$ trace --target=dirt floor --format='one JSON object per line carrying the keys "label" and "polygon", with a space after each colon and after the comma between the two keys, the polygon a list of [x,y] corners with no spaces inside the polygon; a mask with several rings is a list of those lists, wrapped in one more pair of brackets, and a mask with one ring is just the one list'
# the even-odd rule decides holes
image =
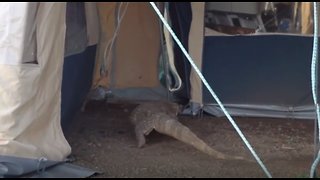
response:
{"label": "dirt floor", "polygon": [[[252,155],[227,119],[209,116],[199,117],[179,117],[180,121],[211,146],[218,150],[231,155],[241,155],[252,161],[228,160],[217,160],[189,146],[170,137],[156,133],[151,133],[147,138],[147,146],[141,149],[137,148],[133,127],[129,122],[128,115],[135,106],[131,104],[113,104],[89,103],[85,112],[79,112],[72,124],[72,131],[66,135],[76,159],[75,164],[96,170],[103,173],[94,177],[211,177],[266,177],[258,163],[254,159]],[[273,177],[308,177],[314,153],[313,135],[314,131],[314,120],[279,119],[267,118],[246,118],[234,117],[236,122]]]}

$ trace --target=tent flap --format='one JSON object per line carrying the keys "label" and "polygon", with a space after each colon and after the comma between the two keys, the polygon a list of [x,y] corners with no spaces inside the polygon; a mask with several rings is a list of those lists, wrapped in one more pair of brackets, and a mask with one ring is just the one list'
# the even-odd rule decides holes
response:
{"label": "tent flap", "polygon": [[[16,59],[5,56],[0,56],[0,70],[3,75],[0,78],[0,125],[0,164],[3,160],[3,157],[11,156],[9,157],[25,158],[37,160],[41,158],[56,162],[62,161],[70,154],[71,149],[62,132],[60,124],[62,67],[63,63],[66,25],[65,26],[66,3],[37,3],[35,7],[36,11],[28,11],[31,13],[37,12],[31,21],[34,28],[37,51],[36,55],[38,64],[27,64],[17,63]],[[9,52],[11,51],[22,52],[23,46],[20,45],[25,43],[25,38],[19,39],[15,39],[15,35],[10,32],[12,29],[2,29],[0,47],[4,47]],[[4,9],[24,5],[27,9],[28,3],[1,3],[0,12]],[[7,14],[1,14],[1,18],[10,24],[8,27],[13,27],[21,25],[20,22],[13,19],[6,21]],[[16,43],[10,39],[14,39],[18,42],[12,46],[6,43],[8,41]],[[19,32],[28,30],[20,27]]]}

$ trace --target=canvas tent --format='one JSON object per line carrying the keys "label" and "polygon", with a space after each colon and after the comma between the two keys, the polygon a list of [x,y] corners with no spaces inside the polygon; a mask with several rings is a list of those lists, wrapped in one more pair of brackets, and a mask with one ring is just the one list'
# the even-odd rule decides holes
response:
{"label": "canvas tent", "polygon": [[[258,33],[246,35],[229,35],[220,33],[209,29],[203,25],[197,25],[198,31],[204,30],[202,38],[202,44],[197,46],[196,50],[200,51],[199,56],[194,58],[198,63],[204,76],[220,98],[231,115],[243,116],[289,118],[308,119],[315,119],[315,113],[311,91],[310,72],[312,49],[312,36],[309,31],[301,34],[277,33]],[[194,74],[191,74],[191,87],[195,88],[191,97],[191,102],[196,103],[193,110],[196,111],[201,108],[208,113],[218,116],[224,116],[220,108],[200,81]],[[307,6],[310,8],[301,12],[306,14],[303,19],[310,19],[311,3],[306,3],[301,6]],[[200,13],[198,19],[204,18],[204,9],[192,12],[195,13]],[[304,27],[310,27],[310,23],[305,23]],[[193,54],[192,47],[188,47],[191,54]],[[190,36],[191,39],[197,36]]]}
{"label": "canvas tent", "polygon": [[[223,115],[215,102],[209,95],[196,74],[169,35],[148,3],[118,3],[114,2],[84,3],[0,3],[0,67],[1,71],[0,84],[0,175],[20,175],[64,161],[71,152],[70,146],[66,140],[61,127],[68,123],[79,109],[86,98],[116,100],[170,100],[189,105],[183,113],[195,115],[203,110],[218,116]],[[200,69],[229,111],[231,115],[306,118],[314,118],[314,112],[309,81],[312,44],[312,37],[307,35],[272,34],[231,36],[204,28],[205,3],[201,2],[158,4],[165,16]]]}

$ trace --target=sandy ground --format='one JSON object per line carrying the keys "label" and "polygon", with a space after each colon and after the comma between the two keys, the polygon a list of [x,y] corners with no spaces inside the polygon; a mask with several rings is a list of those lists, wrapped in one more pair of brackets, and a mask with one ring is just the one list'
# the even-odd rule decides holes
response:
{"label": "sandy ground", "polygon": [[[147,137],[147,145],[142,149],[137,148],[133,127],[129,122],[128,115],[135,106],[131,104],[107,104],[92,102],[87,105],[86,111],[78,113],[71,126],[71,131],[65,135],[72,147],[73,155],[76,159],[75,164],[96,170],[102,173],[94,177],[210,177],[267,177],[264,173],[230,123],[226,118],[219,118],[210,116],[198,117],[179,117],[179,120],[212,147],[227,154],[243,156],[252,161],[228,160],[217,160],[185,144],[170,137],[154,132]],[[233,117],[246,137],[268,169],[273,177],[308,177],[314,153],[313,135],[314,131],[314,120],[279,119],[267,118],[247,118]]]}

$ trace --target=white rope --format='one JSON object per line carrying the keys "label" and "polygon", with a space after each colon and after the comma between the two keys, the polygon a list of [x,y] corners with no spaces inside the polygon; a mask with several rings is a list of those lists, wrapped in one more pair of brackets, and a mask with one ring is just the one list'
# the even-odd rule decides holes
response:
{"label": "white rope", "polygon": [[117,17],[117,21],[116,28],[114,32],[113,36],[108,42],[104,51],[103,58],[103,63],[101,64],[101,68],[100,72],[104,77],[106,74],[106,65],[108,60],[111,53],[112,48],[114,44],[116,38],[118,34],[121,24],[122,21],[126,13],[129,3],[130,2],[127,2],[124,8],[122,15],[120,15],[121,11],[121,7],[123,4],[123,2],[120,2],[118,9]]}
{"label": "white rope", "polygon": [[150,2],[151,5],[158,15],[161,20],[168,30],[186,57],[200,78],[218,104],[233,126],[252,154],[263,170],[268,177],[270,178],[272,177],[270,173],[268,171],[249,143],[241,131],[232,118],[226,110],[223,105],[206,80],[196,65],[179,40],[169,25],[166,21],[157,7],[154,2]]}
{"label": "white rope", "polygon": [[[180,89],[182,86],[182,81],[175,67],[174,60],[175,59],[173,49],[174,46],[173,41],[168,31],[165,27],[162,28],[164,29],[163,31],[166,43],[167,50],[168,56],[169,67],[170,69],[166,75],[167,77],[168,75],[167,79],[170,79],[169,73],[172,72],[175,80],[173,88],[172,85],[172,81],[169,82],[171,82],[169,87],[168,88],[170,92],[174,92],[180,90]],[[164,10],[164,15],[165,19],[169,19],[170,18],[169,13],[167,7],[165,7]]]}
{"label": "white rope", "polygon": [[[318,93],[318,84],[317,86],[318,80],[317,76],[318,74],[318,11],[317,2],[314,2],[314,30],[313,49],[312,57],[311,70],[311,75],[312,93],[315,106],[316,112],[315,126],[318,125],[318,140],[320,140],[320,114],[319,105],[317,97]],[[316,168],[320,160],[320,151],[319,149],[316,158],[313,163],[310,170],[310,176],[311,178],[314,177]]]}

